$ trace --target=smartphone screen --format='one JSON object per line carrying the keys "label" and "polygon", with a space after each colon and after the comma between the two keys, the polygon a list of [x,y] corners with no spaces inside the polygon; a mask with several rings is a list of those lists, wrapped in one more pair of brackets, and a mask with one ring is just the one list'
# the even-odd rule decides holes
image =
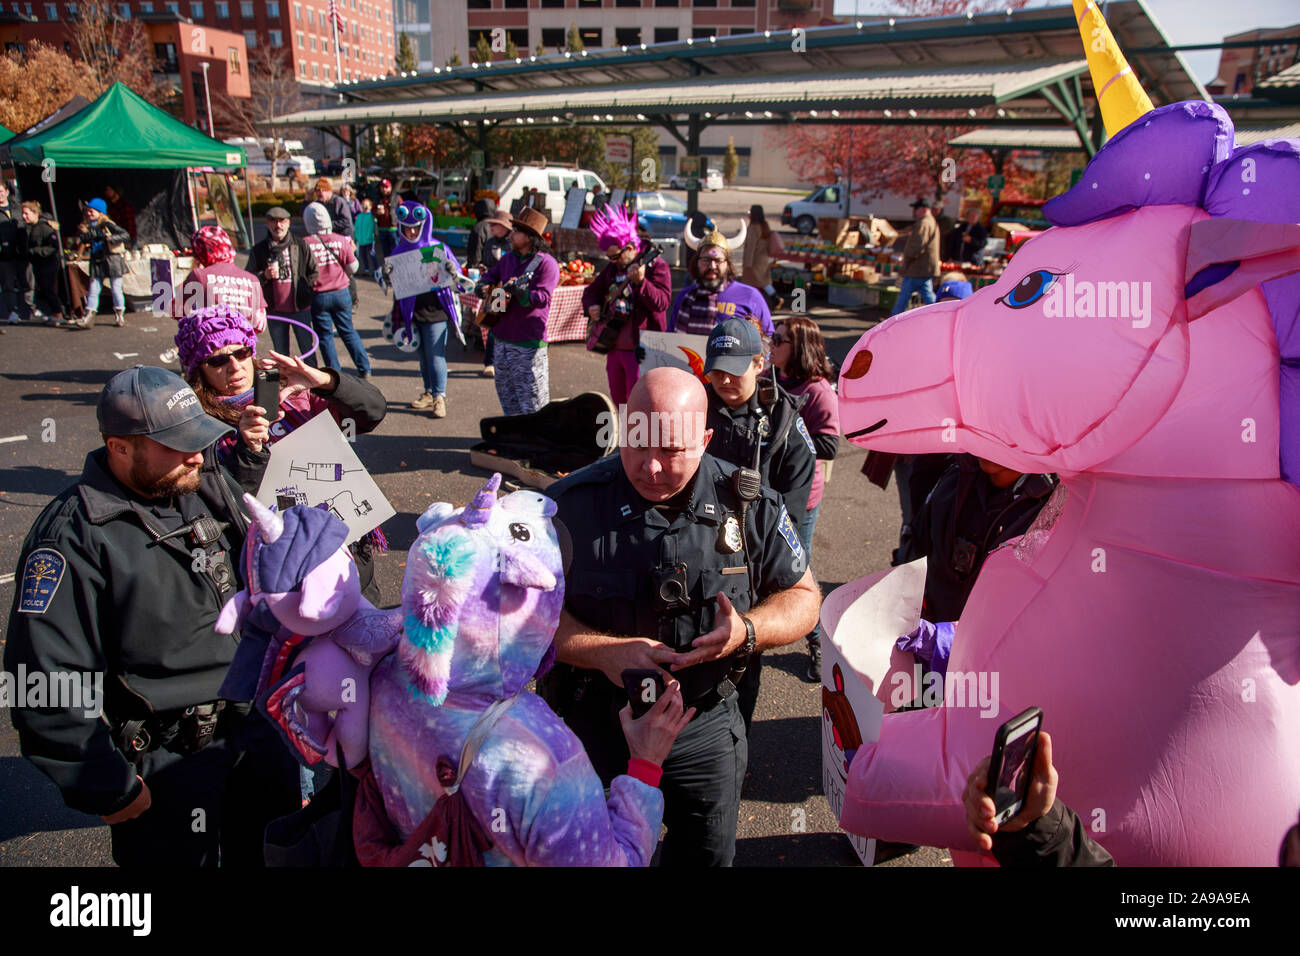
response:
{"label": "smartphone screen", "polygon": [[278,369],[263,370],[259,369],[255,375],[253,404],[264,409],[268,420],[272,421],[276,419],[279,409],[280,377]]}
{"label": "smartphone screen", "polygon": [[1002,824],[1017,814],[1025,800],[1036,754],[1038,734],[1043,719],[1040,708],[1031,708],[1003,724],[997,732],[990,769],[989,793],[995,804],[995,822]]}
{"label": "smartphone screen", "polygon": [[627,694],[634,718],[638,718],[653,707],[667,687],[663,673],[657,669],[625,669],[621,674],[625,690]]}

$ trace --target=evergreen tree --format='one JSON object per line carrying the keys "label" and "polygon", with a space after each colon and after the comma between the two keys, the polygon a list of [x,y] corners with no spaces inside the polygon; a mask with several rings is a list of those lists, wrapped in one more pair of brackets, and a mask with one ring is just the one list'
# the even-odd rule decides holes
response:
{"label": "evergreen tree", "polygon": [[399,34],[398,49],[396,59],[396,69],[402,72],[418,70],[418,60],[414,44],[410,36],[404,31]]}
{"label": "evergreen tree", "polygon": [[575,23],[571,22],[566,38],[565,50],[569,52],[580,52],[584,50],[585,46]]}

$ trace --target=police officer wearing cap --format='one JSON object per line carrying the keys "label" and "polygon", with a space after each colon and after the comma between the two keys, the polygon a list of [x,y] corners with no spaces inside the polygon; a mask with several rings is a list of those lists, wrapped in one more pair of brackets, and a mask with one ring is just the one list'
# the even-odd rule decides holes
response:
{"label": "police officer wearing cap", "polygon": [[232,429],[206,415],[190,386],[169,370],[138,366],[115,375],[100,394],[97,415],[104,446],[88,453],[81,478],[44,508],[24,542],[3,660],[5,672],[45,675],[51,689],[60,678],[93,687],[93,675],[101,675],[102,698],[96,710],[54,694],[10,711],[23,753],[59,787],[69,808],[101,816],[110,825],[114,860],[121,866],[260,865],[265,824],[300,807],[297,764],[263,718],[216,696],[235,649],[236,637],[217,634],[213,628],[222,605],[243,586],[236,560],[248,525],[237,504],[240,489],[204,450]]}
{"label": "police officer wearing cap", "polygon": [[[752,322],[742,319],[728,319],[713,328],[707,343],[705,371],[709,381],[707,426],[714,432],[709,453],[726,462],[759,471],[763,486],[777,492],[796,525],[803,520],[816,471],[816,449],[799,413],[804,398],[794,398],[776,382],[774,367],[764,371],[765,353],[762,336]],[[761,660],[756,656],[748,668],[740,687],[740,705],[747,729],[750,725],[758,694]]]}
{"label": "police officer wearing cap", "polygon": [[548,489],[571,544],[572,560],[566,574],[565,610],[555,639],[559,665],[543,680],[540,690],[581,741],[606,784],[626,767],[628,755],[617,714],[627,702],[623,671],[655,668],[681,683],[684,701],[696,712],[663,764],[666,835],[660,860],[664,866],[730,865],[734,857],[737,816],[747,760],[747,736],[735,692],[752,654],[799,640],[814,624],[821,600],[794,525],[775,493],[738,477],[737,469],[704,452],[712,434],[705,428],[706,395],[697,378],[678,368],[656,368],[643,375],[631,392],[620,452],[572,474]]}

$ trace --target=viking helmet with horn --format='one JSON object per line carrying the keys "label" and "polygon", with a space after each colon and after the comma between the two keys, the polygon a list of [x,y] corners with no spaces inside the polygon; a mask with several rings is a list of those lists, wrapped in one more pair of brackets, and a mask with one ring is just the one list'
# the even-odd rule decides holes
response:
{"label": "viking helmet with horn", "polygon": [[1153,105],[1128,63],[1097,5],[1096,0],[1073,0],[1073,8],[1080,30],[1092,79],[1095,96],[1104,121],[1108,137],[1112,137],[1136,119],[1153,109]]}
{"label": "viking helmet with horn", "polygon": [[734,237],[728,238],[717,228],[707,233],[702,238],[694,236],[689,220],[684,229],[683,236],[688,247],[698,252],[709,246],[714,245],[726,248],[730,251],[737,251],[743,247],[747,232],[747,224],[742,220],[738,231]]}

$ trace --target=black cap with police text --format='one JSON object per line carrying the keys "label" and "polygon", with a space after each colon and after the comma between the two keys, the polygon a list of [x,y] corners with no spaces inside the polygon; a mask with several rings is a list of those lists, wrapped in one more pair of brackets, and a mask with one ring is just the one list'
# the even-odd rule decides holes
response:
{"label": "black cap with police text", "polygon": [[743,375],[748,369],[755,355],[763,354],[763,343],[761,334],[752,323],[745,319],[734,318],[718,323],[710,333],[707,344],[705,372],[720,370],[732,375]]}
{"label": "black cap with police text", "polygon": [[161,368],[137,365],[116,375],[106,384],[99,398],[97,416],[100,432],[107,436],[144,435],[173,450],[191,454],[203,450],[235,429],[207,415],[191,387],[175,373]]}

